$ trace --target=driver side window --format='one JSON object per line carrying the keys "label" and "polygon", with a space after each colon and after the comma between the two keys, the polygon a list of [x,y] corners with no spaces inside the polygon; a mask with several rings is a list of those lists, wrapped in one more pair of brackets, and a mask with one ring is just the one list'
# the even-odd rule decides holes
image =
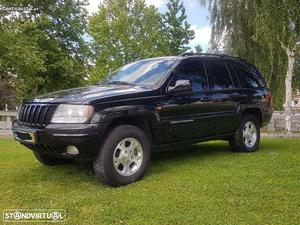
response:
{"label": "driver side window", "polygon": [[169,85],[170,86],[175,86],[176,81],[179,80],[189,80],[192,86],[192,91],[199,91],[207,89],[208,87],[207,79],[203,63],[200,61],[185,61],[178,65],[172,73],[171,76],[172,76],[172,80]]}

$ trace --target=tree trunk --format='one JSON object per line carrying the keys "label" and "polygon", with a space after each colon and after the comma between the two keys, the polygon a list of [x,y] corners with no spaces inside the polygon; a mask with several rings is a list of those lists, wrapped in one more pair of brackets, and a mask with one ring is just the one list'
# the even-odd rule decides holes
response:
{"label": "tree trunk", "polygon": [[292,51],[288,48],[285,48],[288,58],[288,68],[285,81],[286,94],[285,103],[285,124],[286,130],[288,133],[292,132],[292,117],[291,119],[292,111],[291,107],[292,99],[292,79],[294,66],[295,58],[295,47]]}

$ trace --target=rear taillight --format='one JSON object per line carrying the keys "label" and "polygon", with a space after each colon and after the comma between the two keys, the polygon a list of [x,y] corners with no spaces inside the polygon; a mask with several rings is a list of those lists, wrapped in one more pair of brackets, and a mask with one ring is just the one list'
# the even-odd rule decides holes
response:
{"label": "rear taillight", "polygon": [[272,106],[272,95],[271,91],[268,91],[266,98],[266,103],[267,101],[268,106]]}

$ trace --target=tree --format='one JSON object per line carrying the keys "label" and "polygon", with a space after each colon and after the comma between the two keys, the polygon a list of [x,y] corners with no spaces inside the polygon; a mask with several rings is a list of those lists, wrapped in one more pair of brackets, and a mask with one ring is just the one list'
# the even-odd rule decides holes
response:
{"label": "tree", "polygon": [[286,122],[286,131],[291,132],[291,108],[292,86],[292,79],[295,61],[298,45],[300,41],[300,12],[299,1],[294,0],[290,1],[281,1],[263,0],[265,1],[253,0],[238,1],[230,0],[208,0],[211,13],[211,20],[213,27],[212,43],[220,43],[225,41],[225,45],[229,51],[245,54],[250,61],[258,61],[263,70],[269,73],[268,78],[271,83],[277,81],[273,86],[277,86],[276,90],[284,78],[283,71],[287,70],[285,77],[285,100]]}
{"label": "tree", "polygon": [[8,109],[13,109],[13,107],[15,104],[14,100],[15,98],[14,93],[15,95],[15,91],[14,89],[8,82],[0,80],[0,91],[1,89],[0,96],[0,110],[2,110],[6,108],[6,104],[8,107]]}
{"label": "tree", "polygon": [[194,39],[194,35],[195,35],[194,31],[190,29],[191,25],[186,21],[187,17],[185,11],[185,9],[183,3],[178,0],[170,0],[167,5],[168,11],[165,13],[164,18],[165,31],[167,35],[168,39],[168,54],[171,55],[178,55],[185,52],[191,48],[187,46],[189,43],[189,41]]}
{"label": "tree", "polygon": [[198,45],[194,47],[196,48],[195,49],[196,53],[202,53],[203,51],[202,47],[200,46],[202,45]]}
{"label": "tree", "polygon": [[299,1],[296,0],[292,1],[275,2],[270,0],[266,0],[259,4],[259,13],[257,16],[257,38],[262,41],[266,43],[271,44],[275,43],[280,44],[283,50],[285,51],[288,62],[287,71],[285,79],[285,97],[286,129],[289,133],[291,130],[291,111],[292,89],[292,79],[294,70],[295,60],[298,45],[300,42],[300,12]]}
{"label": "tree", "polygon": [[80,85],[84,84],[84,78],[87,72],[85,68],[85,64],[87,60],[88,49],[83,37],[86,27],[86,18],[87,12],[84,7],[86,3],[84,0],[46,1],[21,0],[16,4],[12,4],[10,1],[0,0],[0,4],[4,6],[31,6],[33,10],[18,11],[1,11],[0,16],[0,74],[1,78],[6,80],[15,87],[18,100],[28,99],[34,95]]}
{"label": "tree", "polygon": [[299,52],[296,57],[295,64],[294,74],[293,78],[293,82],[292,82],[294,89],[298,89],[300,92],[300,52]]}
{"label": "tree", "polygon": [[113,71],[121,66],[134,61],[145,58],[161,56],[166,54],[166,41],[167,39],[163,31],[162,21],[162,17],[153,6],[147,7],[144,0],[104,0],[99,7],[99,11],[89,18],[89,33],[93,40],[92,44],[93,48],[95,63],[95,67],[89,82],[99,81]]}

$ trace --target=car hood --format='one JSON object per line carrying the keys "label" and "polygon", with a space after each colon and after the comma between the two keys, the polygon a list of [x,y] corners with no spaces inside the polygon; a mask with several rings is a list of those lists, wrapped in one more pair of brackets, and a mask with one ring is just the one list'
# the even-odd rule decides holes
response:
{"label": "car hood", "polygon": [[31,100],[30,102],[36,102],[59,103],[82,103],[86,102],[90,100],[101,99],[111,98],[112,97],[125,96],[136,93],[144,92],[151,89],[144,87],[139,86],[121,85],[104,85],[102,86],[98,85],[90,86],[70,89],[54,92],[45,95],[39,96]]}

